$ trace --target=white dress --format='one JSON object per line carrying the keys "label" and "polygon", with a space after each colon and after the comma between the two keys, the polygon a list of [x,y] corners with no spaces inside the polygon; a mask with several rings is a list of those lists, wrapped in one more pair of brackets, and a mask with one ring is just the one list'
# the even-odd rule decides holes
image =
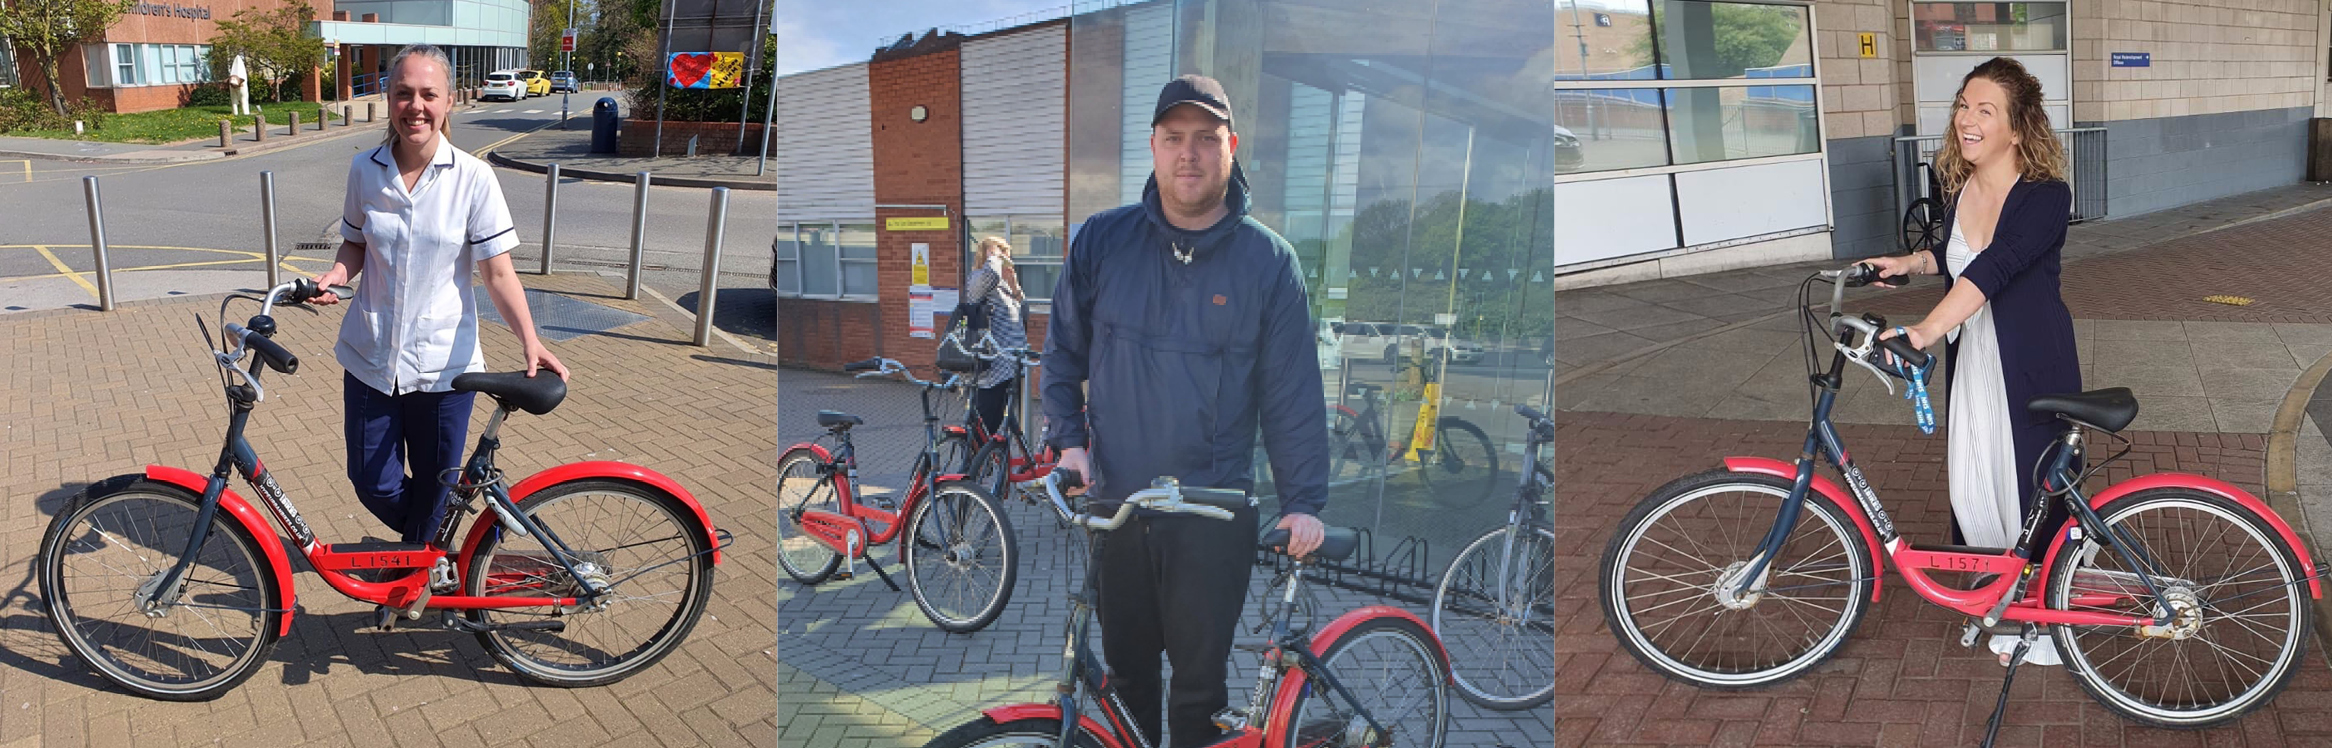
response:
{"label": "white dress", "polygon": [[[1950,382],[1947,471],[1952,513],[1967,545],[1982,548],[2008,548],[2021,530],[2022,514],[2017,483],[2013,436],[1995,320],[1988,302],[1947,336],[1960,344]],[[1955,218],[1952,234],[1946,249],[1947,269],[1956,279],[1976,258]],[[2028,652],[2026,662],[2041,665],[2059,665],[2058,655],[2048,636],[2042,635]],[[2000,655],[2013,652],[2018,636],[1992,636],[1988,647]]]}

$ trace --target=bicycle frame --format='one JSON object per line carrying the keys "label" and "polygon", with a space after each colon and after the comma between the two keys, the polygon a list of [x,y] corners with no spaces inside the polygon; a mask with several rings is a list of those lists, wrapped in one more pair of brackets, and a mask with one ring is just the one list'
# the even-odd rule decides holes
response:
{"label": "bicycle frame", "polygon": [[[186,545],[169,569],[140,586],[132,603],[151,610],[174,605],[183,593],[181,583],[207,539],[213,519],[223,510],[253,534],[279,582],[279,607],[265,610],[283,614],[277,636],[288,635],[296,604],[294,572],[275,532],[250,504],[227,488],[232,475],[240,474],[291,538],[293,544],[333,589],[350,598],[414,612],[424,609],[466,610],[591,605],[615,589],[615,585],[587,588],[582,597],[498,597],[432,594],[430,574],[449,549],[463,514],[475,512],[474,500],[482,491],[498,521],[476,523],[457,557],[455,579],[466,578],[471,553],[485,534],[498,527],[541,539],[554,560],[574,579],[583,578],[576,567],[576,553],[548,527],[520,511],[493,459],[500,446],[498,432],[510,409],[497,407],[469,458],[450,484],[453,499],[431,542],[416,548],[408,544],[358,544],[347,550],[319,542],[244,435],[249,418],[262,396],[262,363],[255,355],[247,370],[237,371],[249,384],[228,386],[229,425],[220,454],[208,476],[159,465],[147,465],[145,477],[200,493],[201,499]],[[693,510],[697,521],[710,539],[716,566],[722,541],[700,505],[674,481],[639,466],[594,462],[551,469],[564,479],[603,476],[642,482],[668,492]],[[412,568],[403,578],[382,582],[361,581],[347,575],[350,570]],[[265,310],[291,285],[284,284],[260,302]],[[214,352],[223,367],[233,368],[234,355]]]}
{"label": "bicycle frame", "polygon": [[[828,483],[834,487],[841,512],[839,517],[823,512],[807,512],[799,520],[805,532],[847,558],[854,558],[862,554],[865,548],[892,542],[900,536],[907,517],[911,516],[920,503],[935,494],[940,483],[964,479],[959,473],[943,473],[937,459],[941,428],[931,403],[931,387],[924,387],[921,392],[926,432],[926,444],[910,474],[910,483],[897,510],[888,510],[860,503],[856,495],[857,468],[854,443],[846,430],[838,435],[837,449],[830,454],[814,443],[805,445],[819,455],[821,472],[831,478]],[[866,527],[868,521],[883,523],[883,530],[876,532]],[[905,545],[898,547],[899,560],[904,563]]]}
{"label": "bicycle frame", "polygon": [[[2048,540],[2040,566],[2032,562],[2045,504],[2027,512],[2015,547],[2004,549],[1914,545],[1899,536],[1877,495],[1848,454],[1830,419],[1849,354],[1842,348],[1833,351],[1829,368],[1810,377],[1819,390],[1811,423],[1796,464],[1750,458],[1727,458],[1727,469],[1789,478],[1793,482],[1773,525],[1737,578],[1721,580],[1743,595],[1766,589],[1766,568],[1795,527],[1805,501],[1814,493],[1845,511],[1855,522],[1871,551],[1872,577],[1850,583],[1872,582],[1875,603],[1888,558],[1916,593],[1930,602],[1991,623],[2002,620],[2044,624],[2135,627],[2168,625],[2173,612],[2161,605],[2153,618],[2049,608],[2031,582],[2035,576],[2045,579],[2055,547],[2073,538],[2075,530],[2099,536],[2139,578],[2150,596],[2159,596],[2158,569],[2144,550],[2098,516],[2094,509],[2137,488],[2116,487],[2093,499],[2084,496],[2076,468],[2084,450],[2085,430],[2077,423],[2054,445],[2051,461],[2038,487],[2047,499],[2066,503],[2071,521]],[[2303,569],[2316,569],[2305,548],[2272,510],[2235,487],[2198,477],[2163,474],[2140,479],[2145,486],[2176,485],[2228,496],[2258,511],[2290,542]],[[1940,585],[1929,574],[1938,571],[1987,573],[1999,576],[1982,587],[1966,590]],[[1832,299],[1832,323],[1844,334],[1878,332],[1871,323],[1837,314],[1844,285],[1841,280]],[[1846,478],[1852,501],[1832,482],[1815,474],[1816,457],[1827,458]],[[2068,602],[2073,606],[2110,605],[2119,596],[2083,595]],[[2316,578],[2310,576],[2311,594],[2321,597]]]}

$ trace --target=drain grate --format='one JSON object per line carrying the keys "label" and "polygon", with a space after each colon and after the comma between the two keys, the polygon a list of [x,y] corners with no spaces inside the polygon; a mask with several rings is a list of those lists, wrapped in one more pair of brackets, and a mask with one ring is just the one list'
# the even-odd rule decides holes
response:
{"label": "drain grate", "polygon": [[[562,295],[529,289],[524,293],[540,338],[552,341],[563,342],[586,335],[606,332],[649,319],[646,315],[638,314]],[[499,325],[507,325],[494,306],[485,286],[472,287],[481,321]]]}

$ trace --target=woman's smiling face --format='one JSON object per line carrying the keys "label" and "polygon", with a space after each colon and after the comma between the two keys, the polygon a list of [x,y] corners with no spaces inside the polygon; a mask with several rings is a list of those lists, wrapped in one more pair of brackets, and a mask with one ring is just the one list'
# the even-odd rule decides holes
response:
{"label": "woman's smiling face", "polygon": [[401,147],[418,149],[429,146],[435,137],[447,127],[451,101],[448,71],[435,60],[423,55],[414,55],[404,59],[392,73],[389,97],[391,105],[393,141]]}
{"label": "woman's smiling face", "polygon": [[1954,106],[1952,136],[1958,139],[1958,146],[1963,157],[1970,163],[1980,165],[2004,156],[2011,158],[2017,145],[2013,126],[2007,90],[1991,80],[1980,76],[1966,81]]}

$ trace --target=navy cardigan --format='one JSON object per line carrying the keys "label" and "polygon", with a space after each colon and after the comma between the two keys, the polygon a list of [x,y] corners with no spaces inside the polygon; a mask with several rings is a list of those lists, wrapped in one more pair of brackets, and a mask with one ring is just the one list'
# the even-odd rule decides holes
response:
{"label": "navy cardigan", "polygon": [[[2037,182],[2020,179],[2008,193],[1990,246],[1982,249],[1958,279],[1945,272],[1946,290],[1955,282],[1973,282],[1983,293],[1992,310],[2014,437],[2020,505],[2028,510],[2034,495],[2033,465],[2062,428],[2052,416],[2028,412],[2025,404],[2036,396],[2080,392],[2082,383],[2071,316],[2060,295],[2060,267],[2072,195],[2068,185],[2060,181]],[[1936,268],[1949,269],[1944,255],[1956,223],[1956,205],[1946,213],[1943,237],[1931,250]],[[1957,367],[1958,344],[1948,345],[1947,376]]]}

